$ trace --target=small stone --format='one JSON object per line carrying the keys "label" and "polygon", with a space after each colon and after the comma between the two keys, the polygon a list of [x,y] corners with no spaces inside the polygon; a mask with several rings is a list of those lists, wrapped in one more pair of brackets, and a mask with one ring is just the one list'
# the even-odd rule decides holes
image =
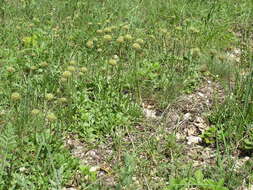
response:
{"label": "small stone", "polygon": [[200,137],[194,136],[190,136],[188,137],[187,138],[187,143],[188,145],[197,144],[203,141],[202,140]]}

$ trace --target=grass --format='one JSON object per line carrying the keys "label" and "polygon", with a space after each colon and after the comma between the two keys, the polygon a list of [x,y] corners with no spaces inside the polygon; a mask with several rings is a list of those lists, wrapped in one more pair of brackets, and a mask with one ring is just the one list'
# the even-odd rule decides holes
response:
{"label": "grass", "polygon": [[[81,189],[107,189],[100,180],[97,173],[89,170],[90,166],[83,166],[78,159],[73,157],[70,152],[64,145],[64,137],[68,134],[76,134],[80,140],[94,147],[107,142],[108,137],[112,138],[113,147],[112,160],[117,160],[112,170],[116,183],[115,189],[185,189],[189,187],[220,190],[227,189],[235,189],[243,184],[248,185],[253,183],[252,169],[253,165],[252,161],[248,161],[238,173],[231,169],[234,164],[230,156],[239,151],[241,156],[251,156],[253,148],[252,117],[253,109],[252,72],[253,30],[252,32],[253,5],[251,0],[216,0],[212,1],[194,0],[145,0],[141,1],[91,0],[84,1],[78,0],[53,1],[21,0],[6,1],[0,0],[0,7],[0,160],[0,190],[15,189],[63,189],[79,172],[81,176],[78,184]],[[204,134],[205,139],[218,151],[215,165],[197,170],[184,161],[182,146],[173,135],[164,135],[164,123],[145,121],[141,106],[144,101],[153,102],[157,109],[163,110],[180,95],[189,94],[199,87],[202,80],[207,77],[221,84],[226,92],[224,104],[215,105],[208,117],[213,128]],[[239,62],[230,59],[227,52],[232,52],[235,48],[240,49]],[[127,145],[124,140],[126,134],[137,134],[135,139]],[[142,132],[136,130],[136,126],[146,126]]]}

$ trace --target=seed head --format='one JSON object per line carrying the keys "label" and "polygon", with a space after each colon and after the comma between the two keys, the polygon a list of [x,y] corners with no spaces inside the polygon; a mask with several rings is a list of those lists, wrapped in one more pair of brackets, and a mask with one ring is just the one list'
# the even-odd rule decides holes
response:
{"label": "seed head", "polygon": [[39,65],[42,67],[47,67],[48,65],[48,63],[46,62],[41,62]]}
{"label": "seed head", "polygon": [[117,63],[118,62],[114,59],[110,59],[108,62],[108,64],[112,65],[116,65]]}
{"label": "seed head", "polygon": [[108,33],[112,32],[112,29],[109,27],[108,27],[104,29],[104,32]]}
{"label": "seed head", "polygon": [[134,43],[132,46],[134,49],[139,50],[141,49],[141,47],[139,43]]}
{"label": "seed head", "polygon": [[80,70],[82,72],[87,72],[89,70],[85,67],[81,67]]}
{"label": "seed head", "polygon": [[140,39],[136,39],[136,43],[143,44],[144,44],[144,40],[139,38]]}
{"label": "seed head", "polygon": [[53,122],[57,120],[57,118],[54,113],[48,113],[46,117],[48,120],[48,121]]}
{"label": "seed head", "polygon": [[55,97],[54,96],[52,93],[47,93],[45,96],[46,100],[50,101],[51,100]]}
{"label": "seed head", "polygon": [[74,72],[75,72],[76,68],[73,66],[68,66],[67,69],[67,71]]}
{"label": "seed head", "polygon": [[87,47],[89,48],[93,48],[94,46],[94,44],[92,40],[88,40],[86,44]]}
{"label": "seed head", "polygon": [[63,97],[61,98],[60,98],[57,100],[61,103],[66,103],[67,102],[67,98]]}
{"label": "seed head", "polygon": [[11,94],[11,100],[15,101],[19,101],[21,99],[21,95],[19,93],[15,92]]}
{"label": "seed head", "polygon": [[77,64],[75,60],[71,60],[69,64],[72,65],[76,65]]}
{"label": "seed head", "polygon": [[134,38],[129,34],[127,34],[123,37],[127,40],[132,40]]}
{"label": "seed head", "polygon": [[121,27],[124,28],[122,29],[129,30],[130,26],[129,28],[129,25],[125,25]]}
{"label": "seed head", "polygon": [[33,71],[37,69],[37,67],[36,66],[32,66],[29,68]]}
{"label": "seed head", "polygon": [[124,37],[123,36],[119,36],[116,41],[116,42],[121,43],[125,42],[124,41]]}
{"label": "seed head", "polygon": [[67,78],[71,77],[72,73],[69,71],[65,71],[62,73],[62,77]]}
{"label": "seed head", "polygon": [[99,34],[103,33],[103,30],[102,30],[98,29],[100,30],[95,31]]}
{"label": "seed head", "polygon": [[15,68],[11,67],[7,67],[7,71],[10,73],[11,73],[15,72]]}
{"label": "seed head", "polygon": [[33,109],[31,112],[32,115],[35,116],[39,114],[40,112],[40,110],[38,109]]}
{"label": "seed head", "polygon": [[112,39],[112,36],[110,35],[104,35],[103,39],[104,37],[104,40],[109,41],[113,40]]}
{"label": "seed head", "polygon": [[65,82],[67,81],[67,78],[62,77],[61,79],[60,77],[60,82],[64,83]]}

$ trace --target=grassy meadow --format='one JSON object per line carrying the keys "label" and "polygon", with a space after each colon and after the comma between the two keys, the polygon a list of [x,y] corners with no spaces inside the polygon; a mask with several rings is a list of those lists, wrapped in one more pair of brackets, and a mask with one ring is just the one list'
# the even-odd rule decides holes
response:
{"label": "grassy meadow", "polygon": [[[252,69],[253,59],[253,0],[101,0],[0,0],[0,190],[67,190],[82,189],[97,190],[101,189],[152,190],[178,190],[189,189],[210,190],[245,189],[253,183],[253,162],[251,158],[253,150],[253,73]],[[202,147],[215,149],[214,164],[196,168],[185,156],[184,143],[177,140],[175,133],[168,134],[163,131],[169,124],[163,119],[152,121],[146,118],[142,107],[152,104],[153,109],[158,110],[164,118],[169,105],[176,104],[178,97],[185,96],[193,93],[202,85],[204,80],[209,80],[222,86],[224,99],[222,103],[213,99],[214,105],[207,113],[203,113],[210,127],[201,133]],[[107,159],[108,167],[86,163],[74,156],[66,145],[66,136],[84,143],[86,152],[103,146],[101,150],[110,149]],[[235,162],[232,157],[249,158],[239,170],[235,170]],[[113,184],[109,185],[104,180],[109,177],[113,178]],[[126,140],[133,133],[134,137]],[[99,172],[105,173],[101,178]]]}

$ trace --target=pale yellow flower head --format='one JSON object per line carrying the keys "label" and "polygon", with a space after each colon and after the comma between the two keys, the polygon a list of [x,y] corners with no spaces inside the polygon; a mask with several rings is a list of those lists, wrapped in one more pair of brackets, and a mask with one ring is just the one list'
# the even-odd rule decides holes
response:
{"label": "pale yellow flower head", "polygon": [[15,92],[11,94],[11,100],[15,101],[19,101],[21,99],[21,95],[17,92]]}
{"label": "pale yellow flower head", "polygon": [[75,72],[76,68],[73,66],[69,66],[68,65],[67,70],[71,72]]}
{"label": "pale yellow flower head", "polygon": [[54,96],[52,93],[47,93],[45,96],[46,100],[50,101],[51,100],[55,97]]}
{"label": "pale yellow flower head", "polygon": [[48,65],[48,63],[46,62],[41,62],[39,65],[42,67],[47,67]]}
{"label": "pale yellow flower head", "polygon": [[116,42],[121,43],[125,42],[124,41],[124,37],[123,36],[119,36],[116,40]]}
{"label": "pale yellow flower head", "polygon": [[110,35],[104,35],[103,39],[104,37],[104,40],[109,41],[113,40],[112,39],[112,36]]}
{"label": "pale yellow flower head", "polygon": [[94,46],[94,44],[92,40],[88,40],[86,44],[87,47],[89,48],[93,48]]}
{"label": "pale yellow flower head", "polygon": [[132,40],[133,38],[130,34],[126,34],[124,37],[124,39],[128,40]]}
{"label": "pale yellow flower head", "polygon": [[62,77],[67,78],[71,77],[72,73],[69,71],[65,71],[62,73]]}
{"label": "pale yellow flower head", "polygon": [[54,113],[48,113],[46,117],[48,120],[48,121],[53,122],[57,120],[57,118]]}
{"label": "pale yellow flower head", "polygon": [[11,73],[15,72],[15,68],[11,67],[7,67],[6,71],[7,70],[10,74]]}
{"label": "pale yellow flower head", "polygon": [[108,62],[108,64],[112,65],[116,65],[117,63],[118,62],[114,59],[110,59]]}
{"label": "pale yellow flower head", "polygon": [[80,70],[82,72],[87,72],[89,70],[85,67],[81,67]]}
{"label": "pale yellow flower head", "polygon": [[142,49],[141,48],[140,44],[136,43],[135,42],[132,46],[134,49],[138,50]]}
{"label": "pale yellow flower head", "polygon": [[38,109],[33,109],[31,112],[32,115],[34,116],[39,114],[40,112],[40,110]]}

